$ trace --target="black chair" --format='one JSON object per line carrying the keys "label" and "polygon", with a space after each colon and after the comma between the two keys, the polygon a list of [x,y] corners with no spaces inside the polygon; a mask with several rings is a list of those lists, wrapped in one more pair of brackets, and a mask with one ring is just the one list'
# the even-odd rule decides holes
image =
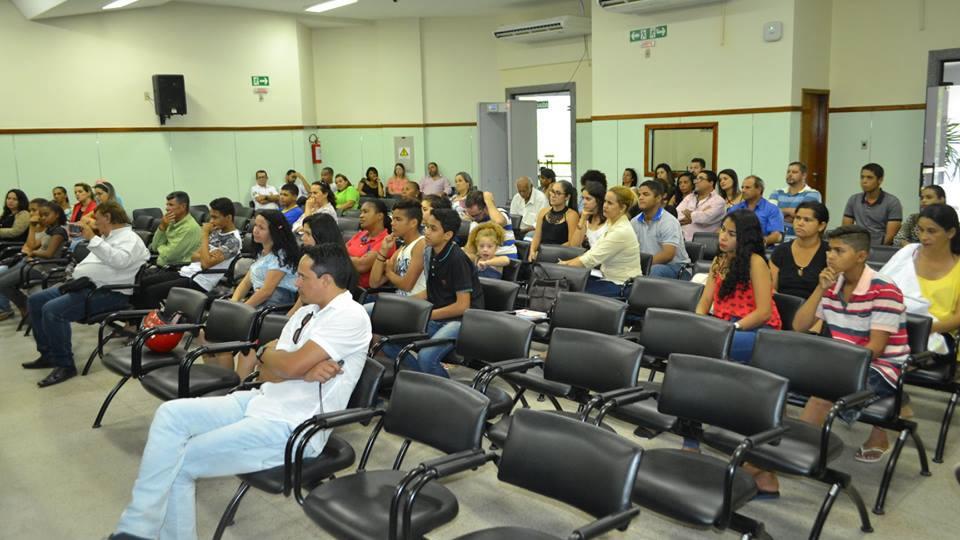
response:
{"label": "black chair", "polygon": [[344,210],[340,212],[342,217],[354,218],[359,219],[360,214],[361,212],[359,208],[353,208],[351,209]]}
{"label": "black chair", "polygon": [[234,224],[237,229],[241,235],[250,232],[252,228],[251,219],[246,217],[240,216],[234,216]]}
{"label": "black chair", "polygon": [[198,224],[202,224],[209,220],[209,208],[205,205],[190,205],[189,212],[197,222]]}
{"label": "black chair", "polygon": [[774,293],[773,299],[779,313],[782,322],[783,330],[794,330],[793,325],[793,321],[797,312],[806,300],[796,296],[780,293]]}
{"label": "black chair", "polygon": [[[917,362],[917,368],[904,373],[904,384],[933,389],[950,395],[941,423],[935,455],[933,459],[934,463],[943,463],[943,456],[945,449],[946,439],[953,415],[960,393],[960,382],[957,381],[956,342],[952,337],[945,337],[949,341],[953,341],[952,354],[941,356],[933,356],[933,360],[928,362]],[[922,338],[922,330],[911,336],[911,349],[917,358],[922,353],[924,357],[932,355],[927,349],[926,344]],[[921,321],[927,317],[908,314],[908,325],[921,328],[927,324]]]}
{"label": "black chair", "polygon": [[252,220],[254,216],[254,209],[249,206],[243,204],[235,201],[233,202],[234,208],[234,217],[243,217]]}
{"label": "black chair", "polygon": [[[396,511],[399,507],[399,497],[407,485],[424,471],[426,467],[418,467],[407,473],[399,469],[412,440],[451,455],[435,460],[436,465],[456,457],[480,452],[484,423],[488,415],[489,400],[479,392],[459,383],[431,375],[404,370],[397,375],[392,395],[385,409],[353,409],[321,415],[304,424],[313,425],[309,435],[321,430],[379,418],[361,457],[356,473],[331,480],[310,491],[302,505],[307,516],[335,538],[380,540],[397,537]],[[446,487],[433,483],[417,487],[420,496],[411,506],[409,527],[416,538],[452,520],[459,512],[455,496]],[[366,471],[368,459],[381,428],[405,440],[391,470]],[[295,470],[303,470],[302,450],[311,438],[304,435],[298,444]],[[294,490],[298,489],[302,480],[295,473]]]}
{"label": "black chair", "polygon": [[511,222],[512,229],[516,232],[519,232],[521,226],[523,215],[509,214],[509,218]]}
{"label": "black chair", "polygon": [[581,247],[575,247],[551,244],[541,244],[537,256],[537,262],[546,262],[555,263],[561,260],[567,260],[576,258],[588,251]]}
{"label": "black chair", "polygon": [[572,292],[583,292],[590,275],[590,269],[586,268],[562,265],[554,263],[537,263],[546,273],[548,279],[555,279],[566,278]]}
{"label": "black chair", "polygon": [[[839,340],[795,332],[760,329],[749,365],[781,376],[789,380],[790,391],[807,396],[815,396],[835,403],[822,427],[786,417],[783,424],[789,428],[778,446],[766,445],[754,449],[747,453],[746,460],[761,468],[778,472],[812,478],[830,486],[814,522],[809,538],[813,540],[819,537],[837,495],[842,489],[852,500],[860,514],[862,532],[873,532],[867,509],[849,474],[830,468],[829,463],[839,457],[844,450],[844,442],[832,432],[832,426],[840,412],[860,406],[874,394],[865,384],[871,360],[871,351]],[[727,453],[733,452],[741,438],[737,434],[723,429],[709,428],[704,430],[703,441],[708,445]]]}
{"label": "black chair", "polygon": [[[493,363],[509,360],[524,359],[528,358],[534,323],[510,314],[478,309],[468,309],[463,315],[460,331],[457,338],[431,339],[414,342],[403,349],[388,370],[399,370],[400,359],[404,357],[406,352],[418,352],[426,347],[447,344],[454,344],[454,351],[445,358],[445,362],[460,365],[479,371],[472,379],[461,379],[457,381],[468,386],[478,387],[480,377],[484,374],[483,368]],[[513,398],[504,390],[495,386],[488,386],[484,393],[490,400],[489,412],[491,417],[506,413],[513,407]]]}
{"label": "black chair", "polygon": [[652,268],[653,262],[653,255],[651,254],[641,252],[639,253],[641,264],[642,276],[649,276]]}
{"label": "black chair", "polygon": [[483,290],[484,305],[484,309],[492,311],[510,311],[514,309],[520,289],[520,285],[510,281],[482,277],[478,278]]}
{"label": "black chair", "polygon": [[696,262],[703,258],[704,246],[698,242],[691,241],[687,242],[684,242],[685,250],[690,261],[688,264],[688,268],[692,271],[695,266]]}
{"label": "black chair", "polygon": [[515,245],[517,249],[517,253],[518,259],[521,263],[526,263],[529,257],[530,243],[531,242],[520,239],[515,240]]}
{"label": "black chair", "polygon": [[138,235],[145,246],[149,249],[152,243],[153,238],[155,233],[151,231],[147,230],[134,230],[134,233]]}
{"label": "black chair", "polygon": [[[241,483],[221,517],[213,538],[219,540],[227,526],[233,524],[236,513],[240,503],[250,487],[276,495],[282,494],[289,496],[293,486],[294,465],[292,461],[292,451],[287,451],[284,465],[260,471],[238,475]],[[346,441],[334,434],[330,434],[321,453],[317,457],[305,458],[301,455],[298,464],[300,468],[298,474],[301,486],[312,489],[328,478],[352,465],[356,456],[354,450]],[[370,409],[376,404],[377,396],[383,373],[383,367],[372,359],[367,359],[360,377],[355,386],[347,405],[347,409]],[[288,439],[287,448],[292,450],[300,436],[304,433],[306,427],[312,426],[313,419],[306,420],[306,426],[302,429],[297,427]],[[264,322],[272,327],[278,322],[287,318],[272,313]],[[268,337],[262,331],[260,337],[262,341],[269,341]],[[298,491],[300,498],[297,502],[303,503],[302,494]]]}
{"label": "black chair", "polygon": [[462,220],[459,228],[455,236],[455,240],[458,245],[462,246],[466,246],[470,231],[472,222],[467,220]]}
{"label": "black chair", "polygon": [[205,325],[194,324],[174,325],[152,329],[138,334],[134,345],[142,348],[141,342],[151,335],[173,331],[195,331],[203,328],[207,344],[192,348],[181,358],[178,364],[160,367],[143,374],[140,378],[141,385],[151,394],[165,401],[184,397],[199,397],[216,391],[236,387],[241,381],[234,370],[210,364],[195,364],[195,360],[206,354],[249,351],[255,348],[257,311],[252,307],[242,303],[223,300],[214,300]]}
{"label": "black chair", "polygon": [[701,244],[703,248],[700,259],[701,260],[711,261],[715,258],[719,251],[718,240],[718,235],[714,232],[698,232],[693,234],[692,241]]}
{"label": "black chair", "polygon": [[634,278],[627,301],[628,308],[630,315],[643,318],[649,308],[659,308],[691,312],[695,311],[703,290],[704,285],[688,281],[650,276]]}
{"label": "black chair", "polygon": [[[700,423],[725,429],[741,435],[730,460],[722,460],[708,455],[675,449],[647,449],[639,466],[632,500],[641,506],[687,524],[699,527],[730,528],[747,538],[770,538],[761,522],[737,512],[757,494],[757,488],[753,478],[739,467],[751,451],[780,440],[788,430],[782,423],[788,385],[786,378],[752,367],[701,356],[674,354],[670,357],[658,401],[658,409],[662,414],[680,417],[685,425]],[[648,396],[650,391],[637,389],[606,401],[594,421],[601,422],[605,411]]]}
{"label": "black chair", "polygon": [[618,300],[582,292],[560,292],[547,322],[538,322],[534,332],[534,340],[545,343],[549,340],[552,332],[558,328],[574,328],[591,331],[613,336],[620,335],[623,331],[627,308],[626,304]]}
{"label": "black chair", "polygon": [[[592,538],[614,529],[625,530],[640,508],[631,508],[630,494],[641,458],[642,449],[622,438],[585,423],[538,411],[522,410],[516,413],[514,423],[497,462],[499,480],[571,505],[598,519],[571,532],[569,538]],[[456,538],[460,540],[539,540],[556,538],[532,529],[514,526],[503,526],[473,532]],[[430,469],[433,478],[439,478],[476,466],[483,456],[470,456]],[[521,511],[526,507],[520,503],[515,510]]]}
{"label": "black chair", "polygon": [[[590,331],[570,328],[559,328],[551,335],[549,355],[545,361],[537,358],[491,364],[481,382],[480,388],[484,389],[494,377],[502,376],[519,389],[513,403],[517,403],[526,390],[538,392],[548,397],[553,405],[556,413],[577,419],[585,419],[582,415],[588,402],[598,394],[615,390],[636,387],[644,347],[629,341]],[[499,446],[503,445],[511,428],[512,416],[504,415],[499,421],[488,428],[487,437]],[[568,399],[578,404],[577,413],[565,412],[557,398]]]}
{"label": "black chair", "polygon": [[139,209],[134,209],[132,212],[131,217],[134,221],[141,215],[150,217],[156,220],[162,220],[164,213],[163,209],[157,208],[143,208]]}
{"label": "black chair", "polygon": [[[639,332],[630,334],[628,338],[644,346],[643,366],[649,370],[648,382],[644,384],[645,388],[656,391],[661,384],[653,382],[657,371],[664,371],[670,356],[675,353],[701,356],[727,360],[735,329],[732,323],[711,317],[681,311],[657,308],[649,308]],[[676,416],[666,415],[658,410],[654,397],[640,402],[618,408],[610,413],[615,417],[637,426],[635,434],[642,437],[651,438],[663,432],[677,432],[678,425]]]}
{"label": "black chair", "polygon": [[[154,228],[153,226],[154,218],[148,215],[142,213],[133,217],[132,228],[136,231],[142,231],[153,232]],[[135,213],[138,211],[134,211]]]}
{"label": "black chair", "polygon": [[371,316],[372,333],[378,337],[377,341],[371,346],[369,354],[377,360],[385,369],[382,385],[386,389],[392,385],[395,375],[393,360],[385,357],[376,357],[377,353],[387,344],[405,345],[417,340],[422,340],[428,337],[426,331],[433,308],[432,304],[425,300],[412,297],[386,293],[378,294]]}
{"label": "black chair", "polygon": [[[193,334],[182,338],[179,345],[169,353],[155,353],[145,346],[147,340],[138,340],[129,347],[122,347],[104,355],[101,360],[105,368],[121,377],[105,398],[91,427],[99,428],[106,411],[113,399],[124,384],[131,378],[139,378],[144,374],[159,367],[177,365],[185,355]],[[208,296],[201,292],[185,288],[176,287],[171,289],[163,305],[162,314],[167,321],[176,313],[182,314],[177,324],[199,324],[203,316]],[[104,331],[114,322],[138,323],[153,310],[129,310],[113,313],[101,322],[99,330],[99,341],[104,342]],[[89,365],[83,370],[88,372]]]}
{"label": "black chair", "polygon": [[503,268],[502,276],[501,278],[503,281],[514,282],[518,281],[520,271],[523,263],[518,259],[510,259],[507,266]]}
{"label": "black chair", "polygon": [[258,244],[255,243],[252,236],[252,233],[243,233],[241,237],[241,249],[240,254],[250,256],[255,258],[259,255],[258,248]]}
{"label": "black chair", "polygon": [[353,217],[343,216],[338,218],[337,222],[340,229],[344,232],[350,232],[351,235],[356,233],[360,228],[360,221],[358,217]]}
{"label": "black chair", "polygon": [[868,258],[868,262],[878,264],[881,266],[887,263],[890,259],[900,248],[895,246],[883,245],[871,245]]}

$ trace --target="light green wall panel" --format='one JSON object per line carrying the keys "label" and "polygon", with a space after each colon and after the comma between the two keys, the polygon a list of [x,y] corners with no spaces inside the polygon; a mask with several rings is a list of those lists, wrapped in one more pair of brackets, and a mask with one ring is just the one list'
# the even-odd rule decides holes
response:
{"label": "light green wall panel", "polygon": [[770,113],[753,115],[753,137],[752,166],[741,174],[741,179],[749,174],[757,175],[764,180],[766,187],[765,194],[769,195],[778,189],[786,189],[785,172],[789,163],[797,159],[797,155],[791,153],[791,113]]}
{"label": "light green wall panel", "polygon": [[[205,204],[216,197],[227,197],[234,200],[247,200],[248,194],[243,192],[243,199],[238,189],[238,164],[235,132],[170,132],[169,137],[171,151],[174,185],[176,189],[186,191],[197,204]],[[270,180],[276,184],[282,183],[282,178],[275,177]],[[289,159],[289,149],[285,155]]]}
{"label": "light green wall panel", "polygon": [[77,182],[93,183],[101,177],[96,134],[79,133],[81,134],[53,134],[15,135],[13,141],[15,151],[19,184],[29,197],[34,198],[37,194],[49,198],[52,187],[59,185],[71,186]]}
{"label": "light green wall panel", "polygon": [[592,123],[593,145],[593,157],[592,168],[602,171],[609,176],[612,171],[618,171],[619,163],[618,121],[596,121]]}
{"label": "light green wall panel", "polygon": [[[853,113],[836,113],[829,116],[827,179],[826,203],[831,215],[831,226],[840,224],[845,204],[851,194],[859,192],[859,171],[862,166],[871,161],[869,146],[871,135],[871,112],[855,112]],[[861,149],[861,141],[867,141],[868,149]]]}
{"label": "light green wall panel", "polygon": [[[622,120],[617,122],[617,144],[618,154],[616,167],[612,169],[602,170],[607,176],[609,185],[616,185],[621,183],[623,170],[628,167],[634,168],[640,177],[644,177],[644,128],[647,122],[646,120]],[[657,164],[651,164],[652,168]]]}
{"label": "light green wall panel", "polygon": [[591,122],[576,123],[576,169],[575,173],[578,177],[587,170],[592,168],[593,158],[593,131]]}
{"label": "light green wall panel", "polygon": [[139,208],[152,207],[164,208],[166,194],[174,190],[168,134],[155,132],[149,133],[103,133],[98,135],[102,176],[113,184],[128,211]]}
{"label": "light green wall panel", "polygon": [[3,184],[8,190],[17,187],[24,189],[24,187],[20,184],[17,170],[13,136],[11,135],[0,135],[0,176],[3,180]]}
{"label": "light green wall panel", "polygon": [[[250,201],[250,187],[255,183],[255,171],[262,169],[267,171],[270,184],[279,188],[283,184],[286,171],[292,168],[303,171],[303,167],[297,168],[293,143],[295,131],[248,131],[235,133],[236,174],[233,188],[242,198],[233,200]],[[201,202],[205,205],[210,199]]]}
{"label": "light green wall panel", "polygon": [[905,111],[880,111],[871,113],[872,125],[870,147],[871,161],[878,163],[885,168],[884,190],[896,195],[901,201],[905,213],[919,212],[919,172],[923,149],[924,111],[907,110]]}
{"label": "light green wall panel", "polygon": [[475,171],[476,155],[475,141],[476,137],[476,126],[452,126],[450,127],[429,127],[424,129],[426,160],[436,162],[442,175],[446,176],[452,183],[457,172],[465,171],[472,175]]}
{"label": "light green wall panel", "polygon": [[367,167],[372,166],[377,168],[381,178],[385,183],[393,173],[393,166],[395,162],[392,158],[392,150],[386,148],[383,142],[383,136],[382,129],[364,129],[359,132],[360,139],[361,165],[352,175],[358,177],[363,175]]}
{"label": "light green wall panel", "polygon": [[337,172],[341,172],[354,182],[365,169],[361,155],[361,130],[355,129],[323,129],[317,131],[323,154],[324,166],[330,166]]}

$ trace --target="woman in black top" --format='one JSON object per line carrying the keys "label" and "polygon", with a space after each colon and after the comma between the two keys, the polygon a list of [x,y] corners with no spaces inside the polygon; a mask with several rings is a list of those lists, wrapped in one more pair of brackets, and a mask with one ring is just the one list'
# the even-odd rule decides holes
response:
{"label": "woman in black top", "polygon": [[359,182],[357,187],[361,197],[380,198],[384,197],[384,187],[379,178],[378,170],[374,167],[369,167],[366,172],[364,178]]}
{"label": "woman in black top", "polygon": [[795,239],[779,245],[773,253],[769,264],[773,280],[774,291],[807,299],[817,286],[820,273],[826,266],[827,243],[822,237],[829,221],[829,212],[822,203],[809,201],[798,205],[794,219]]}
{"label": "woman in black top", "polygon": [[541,244],[573,245],[570,241],[574,236],[580,216],[576,209],[577,204],[575,187],[567,181],[556,181],[548,188],[547,195],[550,206],[540,210],[537,218],[535,233],[530,248],[529,261],[535,261]]}

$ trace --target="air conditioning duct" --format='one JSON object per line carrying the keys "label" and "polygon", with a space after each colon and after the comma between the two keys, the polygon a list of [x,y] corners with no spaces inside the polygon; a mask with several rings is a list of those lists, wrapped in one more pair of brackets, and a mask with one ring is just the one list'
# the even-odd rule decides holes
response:
{"label": "air conditioning duct", "polygon": [[590,34],[590,18],[571,16],[561,16],[552,18],[500,26],[494,32],[494,37],[498,39],[529,42],[561,39],[586,35]]}
{"label": "air conditioning duct", "polygon": [[727,1],[725,0],[597,0],[597,5],[601,8],[606,9],[613,12],[637,14],[693,7],[697,7]]}

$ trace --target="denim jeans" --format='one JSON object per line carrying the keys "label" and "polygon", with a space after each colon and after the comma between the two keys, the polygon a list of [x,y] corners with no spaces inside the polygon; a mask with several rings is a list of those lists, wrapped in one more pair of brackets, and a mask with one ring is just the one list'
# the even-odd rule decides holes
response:
{"label": "denim jeans", "polygon": [[[4,295],[0,292],[0,313],[3,313],[11,311],[11,305],[9,299]],[[0,276],[3,276],[5,272],[10,268],[4,265],[0,265]]]}
{"label": "denim jeans", "polygon": [[285,445],[292,428],[288,423],[244,416],[248,403],[255,393],[247,391],[220,397],[178,399],[164,403],[156,411],[143,454],[138,475],[133,487],[132,499],[123,512],[115,531],[151,539],[192,540],[197,538],[195,488],[196,479],[249,473],[282,465]]}
{"label": "denim jeans", "polygon": [[585,288],[585,292],[601,296],[615,298],[623,297],[624,290],[623,292],[624,285],[601,279],[591,276],[588,280]]}
{"label": "denim jeans", "polygon": [[[85,303],[89,290],[62,294],[57,286],[37,292],[28,298],[28,309],[38,352],[59,367],[75,367],[72,351],[70,322],[83,319],[85,312]],[[129,296],[114,291],[95,294],[90,300],[91,312],[96,313],[119,311],[129,305]]]}
{"label": "denim jeans", "polygon": [[[0,265],[0,312],[11,310],[11,302],[21,308],[26,308],[26,295],[19,289],[21,271],[25,263],[22,261],[9,268]],[[29,273],[28,279],[35,279],[40,277],[40,272],[33,268]]]}
{"label": "denim jeans", "polygon": [[666,264],[658,264],[652,265],[650,273],[651,276],[675,279],[689,280],[691,276],[683,263],[668,263]]}
{"label": "denim jeans", "polygon": [[[408,353],[401,363],[409,369],[448,378],[448,374],[441,362],[448,353],[454,349],[454,344],[448,344],[424,348],[414,357]],[[431,339],[456,338],[460,332],[461,321],[429,321],[427,331]],[[395,344],[387,344],[382,349],[383,353],[390,358],[396,358],[403,346]]]}

